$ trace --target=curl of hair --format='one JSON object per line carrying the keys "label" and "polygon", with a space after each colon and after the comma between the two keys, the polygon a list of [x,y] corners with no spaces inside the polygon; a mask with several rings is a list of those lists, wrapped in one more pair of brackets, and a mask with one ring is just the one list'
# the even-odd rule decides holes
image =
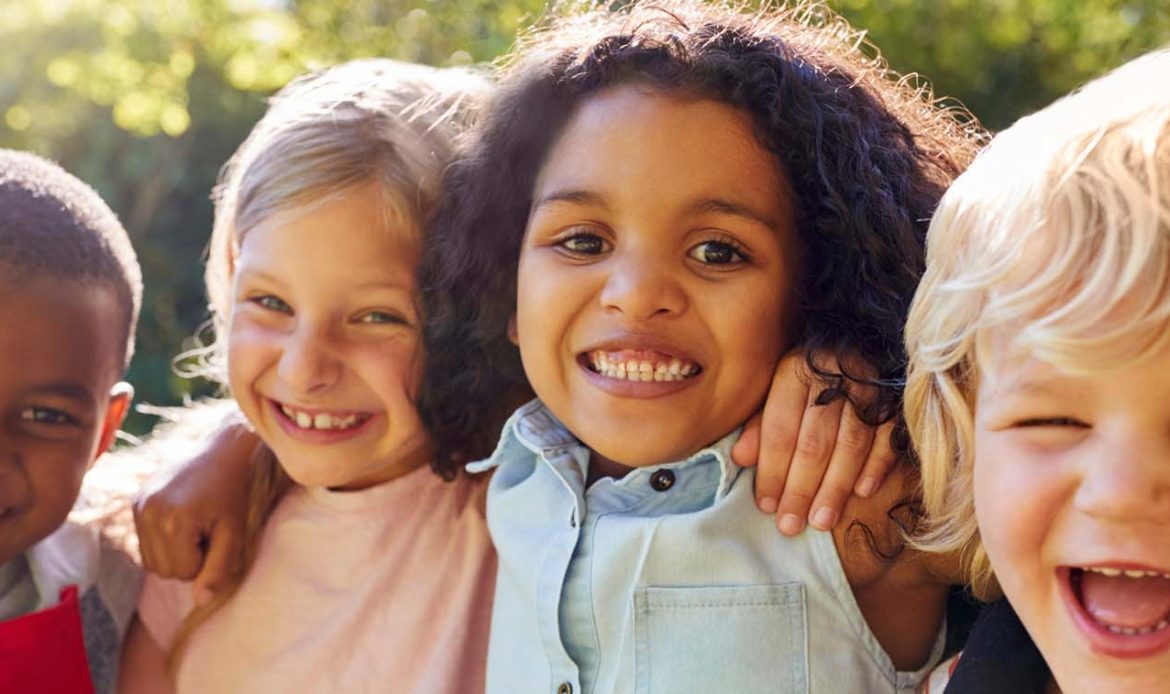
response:
{"label": "curl of hair", "polygon": [[[528,390],[516,348],[508,341],[507,328],[515,309],[516,271],[535,180],[555,139],[581,103],[600,90],[634,82],[670,94],[727,103],[752,115],[760,144],[771,152],[797,199],[796,225],[805,251],[804,284],[798,288],[799,326],[796,341],[809,348],[811,371],[826,388],[822,400],[850,396],[850,382],[875,385],[879,397],[860,406],[867,421],[877,423],[898,415],[905,362],[900,330],[922,268],[926,225],[947,184],[964,168],[984,139],[982,130],[959,109],[940,109],[925,86],[916,88],[889,72],[881,59],[867,56],[859,33],[823,7],[806,3],[748,12],[726,4],[679,0],[554,17],[520,43],[504,67],[498,93],[445,177],[444,194],[420,272],[428,355],[421,400],[422,413],[438,443],[437,465],[450,465],[489,453],[506,410]],[[861,356],[874,370],[863,375],[848,368],[852,356]],[[814,362],[813,353],[837,356],[838,367]]]}
{"label": "curl of hair", "polygon": [[1001,132],[944,196],[929,230],[926,272],[911,307],[906,330],[908,361],[905,416],[920,461],[926,521],[914,543],[923,550],[961,553],[972,594],[985,600],[1001,593],[980,536],[974,499],[975,415],[978,388],[997,358],[1024,353],[1072,373],[1100,373],[1121,363],[1134,364],[1163,348],[1170,339],[1170,92],[1148,88],[1170,74],[1170,50],[1160,50],[1136,60]]}

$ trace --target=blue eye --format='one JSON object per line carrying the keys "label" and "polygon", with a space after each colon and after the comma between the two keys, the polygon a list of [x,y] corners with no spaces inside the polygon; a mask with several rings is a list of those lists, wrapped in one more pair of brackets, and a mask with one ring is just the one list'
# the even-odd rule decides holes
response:
{"label": "blue eye", "polygon": [[737,246],[731,243],[724,241],[711,240],[700,243],[693,247],[688,254],[692,259],[707,265],[729,265],[745,263],[747,259]]}
{"label": "blue eye", "polygon": [[386,311],[377,310],[368,312],[359,317],[358,322],[372,324],[387,324],[410,325],[402,316]]}
{"label": "blue eye", "polygon": [[273,295],[260,295],[249,299],[249,301],[267,310],[282,313],[291,314],[292,310],[290,306],[280,298]]}
{"label": "blue eye", "polygon": [[29,407],[20,411],[19,415],[21,420],[41,424],[56,426],[75,425],[80,424],[78,419],[62,411],[50,408],[38,407]]}
{"label": "blue eye", "polygon": [[598,255],[610,250],[610,244],[604,239],[596,234],[586,233],[578,233],[558,241],[557,245],[572,254],[586,256]]}

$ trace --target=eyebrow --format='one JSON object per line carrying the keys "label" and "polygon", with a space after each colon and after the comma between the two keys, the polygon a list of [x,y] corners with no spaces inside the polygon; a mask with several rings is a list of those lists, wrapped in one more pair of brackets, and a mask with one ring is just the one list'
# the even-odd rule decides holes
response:
{"label": "eyebrow", "polygon": [[[698,214],[711,213],[738,217],[764,226],[775,232],[780,228],[777,221],[745,205],[722,198],[701,198],[690,204],[684,211],[689,214]],[[566,189],[555,191],[538,199],[532,207],[534,211],[548,204],[563,203],[592,206],[609,210],[608,200],[603,195],[587,190]]]}
{"label": "eyebrow", "polygon": [[32,392],[39,395],[49,395],[63,398],[87,407],[96,403],[96,399],[90,389],[81,384],[64,382],[66,383],[54,383],[39,385],[33,388]]}

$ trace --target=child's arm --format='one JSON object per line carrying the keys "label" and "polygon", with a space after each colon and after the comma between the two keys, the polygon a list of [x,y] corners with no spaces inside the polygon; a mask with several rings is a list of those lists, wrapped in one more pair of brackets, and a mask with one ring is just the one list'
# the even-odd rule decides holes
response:
{"label": "child's arm", "polygon": [[241,556],[251,470],[250,461],[259,440],[244,423],[241,416],[226,420],[207,443],[204,450],[146,486],[135,501],[134,514],[144,566],[162,577],[193,581],[193,594],[196,604],[202,603],[220,588]]}
{"label": "child's arm", "polygon": [[744,466],[758,465],[755,493],[762,512],[775,513],[779,531],[792,536],[803,530],[805,521],[822,530],[833,529],[842,515],[842,509],[852,494],[868,497],[877,491],[895,461],[891,443],[892,421],[875,428],[862,422],[847,398],[838,398],[825,406],[815,404],[820,389],[812,387],[813,379],[808,370],[805,351],[797,349],[786,355],[776,369],[764,409],[750,420],[732,452],[735,462]]}
{"label": "child's arm", "polygon": [[118,694],[170,694],[175,690],[167,668],[166,655],[161,647],[156,643],[140,620],[136,616],[132,619],[123,643],[117,688]]}

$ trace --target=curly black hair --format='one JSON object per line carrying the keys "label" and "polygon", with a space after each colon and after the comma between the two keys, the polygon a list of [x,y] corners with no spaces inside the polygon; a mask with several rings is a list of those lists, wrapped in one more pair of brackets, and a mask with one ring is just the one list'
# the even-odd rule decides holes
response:
{"label": "curly black hair", "polygon": [[[634,4],[613,12],[598,8],[577,15],[554,16],[522,40],[504,65],[500,87],[444,178],[444,192],[420,270],[428,356],[419,407],[437,442],[436,471],[450,476],[461,461],[489,454],[506,412],[530,391],[506,327],[515,310],[517,267],[536,178],[553,143],[576,109],[592,95],[615,85],[639,83],[664,92],[727,103],[752,115],[759,142],[770,152],[797,197],[796,224],[806,263],[797,297],[800,317],[796,343],[809,348],[810,368],[824,386],[820,402],[851,395],[851,381],[875,385],[878,397],[861,408],[870,424],[888,420],[898,413],[906,359],[900,333],[924,264],[924,238],[930,216],[946,187],[965,167],[984,140],[983,130],[963,109],[939,107],[926,87],[915,87],[888,71],[880,58],[867,56],[860,34],[822,6],[806,4],[748,12],[727,4],[679,0]],[[863,374],[813,361],[813,353],[838,356],[838,364],[857,363],[858,355],[872,368]]]}

